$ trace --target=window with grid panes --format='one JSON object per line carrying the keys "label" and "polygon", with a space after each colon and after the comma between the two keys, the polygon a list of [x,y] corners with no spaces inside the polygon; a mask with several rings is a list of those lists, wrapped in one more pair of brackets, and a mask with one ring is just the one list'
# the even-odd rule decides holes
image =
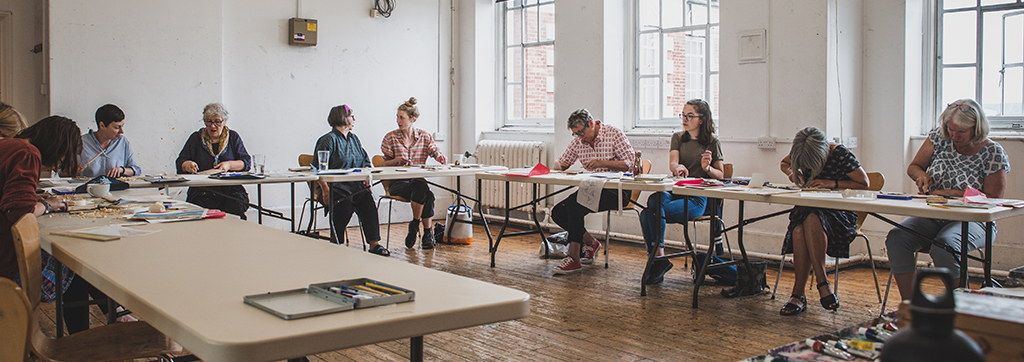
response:
{"label": "window with grid panes", "polygon": [[695,98],[705,99],[712,108],[712,113],[717,115],[719,74],[718,59],[719,31],[719,0],[635,0],[636,26],[635,37],[635,91],[636,127],[679,127],[681,120],[679,116],[686,101]]}
{"label": "window with grid panes", "polygon": [[503,68],[501,84],[503,84],[501,105],[504,127],[553,128],[554,118],[554,54],[555,26],[554,22],[555,8],[555,0],[510,0],[497,5],[503,30],[502,53]]}
{"label": "window with grid panes", "polygon": [[[1024,3],[1020,0],[938,0],[936,4],[936,28],[937,32],[935,114],[940,114],[948,104],[958,99],[967,98],[976,100],[982,107],[993,130],[1014,131],[1024,131],[1024,28]],[[924,128],[934,128],[938,123],[933,118]]]}

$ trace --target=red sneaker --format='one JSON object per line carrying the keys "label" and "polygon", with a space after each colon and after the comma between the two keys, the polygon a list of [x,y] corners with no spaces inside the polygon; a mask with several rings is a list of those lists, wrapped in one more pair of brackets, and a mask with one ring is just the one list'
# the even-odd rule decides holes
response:
{"label": "red sneaker", "polygon": [[553,269],[554,274],[569,274],[578,272],[582,270],[582,265],[578,262],[574,261],[571,257],[565,257],[558,266]]}
{"label": "red sneaker", "polygon": [[582,264],[592,264],[594,261],[594,259],[600,250],[603,245],[598,241],[596,239],[593,245],[584,246],[582,250],[581,261]]}

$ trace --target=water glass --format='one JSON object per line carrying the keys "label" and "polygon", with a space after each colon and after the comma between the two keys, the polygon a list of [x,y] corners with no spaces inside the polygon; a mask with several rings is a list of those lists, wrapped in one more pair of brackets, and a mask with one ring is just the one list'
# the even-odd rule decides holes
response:
{"label": "water glass", "polygon": [[319,167],[319,170],[325,170],[329,169],[330,151],[326,150],[317,151],[317,155]]}
{"label": "water glass", "polygon": [[264,174],[265,168],[265,164],[266,156],[263,154],[256,154],[252,156],[252,162],[253,170],[255,174]]}

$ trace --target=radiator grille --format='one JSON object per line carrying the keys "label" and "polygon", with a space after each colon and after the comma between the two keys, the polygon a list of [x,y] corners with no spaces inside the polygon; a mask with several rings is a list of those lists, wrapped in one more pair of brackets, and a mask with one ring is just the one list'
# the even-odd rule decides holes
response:
{"label": "radiator grille", "polygon": [[[484,164],[505,166],[511,168],[531,167],[539,163],[543,163],[547,157],[544,142],[524,141],[484,140],[477,145],[476,156],[479,163]],[[481,187],[482,205],[488,207],[505,208],[504,182],[483,180]],[[529,203],[532,199],[532,184],[522,183],[510,183],[510,205],[514,206]],[[544,195],[543,185],[538,194]],[[547,203],[541,202],[537,207],[543,207]],[[529,211],[529,208],[520,208],[521,211]]]}

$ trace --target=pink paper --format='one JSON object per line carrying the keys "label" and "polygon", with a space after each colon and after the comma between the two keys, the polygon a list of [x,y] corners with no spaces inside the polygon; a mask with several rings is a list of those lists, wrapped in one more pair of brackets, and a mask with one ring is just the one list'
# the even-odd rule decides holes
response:
{"label": "pink paper", "polygon": [[690,180],[682,180],[675,183],[676,186],[694,185],[698,185],[702,183],[704,181],[701,179],[692,179]]}
{"label": "pink paper", "polygon": [[538,164],[533,167],[528,173],[516,172],[509,172],[504,175],[512,176],[529,177],[534,176],[545,175],[550,173],[550,169],[539,162]]}

